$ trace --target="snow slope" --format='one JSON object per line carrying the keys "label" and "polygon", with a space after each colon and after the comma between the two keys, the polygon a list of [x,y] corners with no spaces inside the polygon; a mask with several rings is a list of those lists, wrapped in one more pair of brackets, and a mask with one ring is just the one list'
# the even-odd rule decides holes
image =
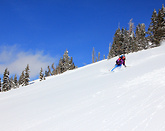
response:
{"label": "snow slope", "polygon": [[109,71],[113,66],[117,57],[109,60],[105,60],[71,71],[69,71],[60,75],[48,77],[46,81],[39,82],[38,79],[31,85],[0,94],[0,130],[3,131],[165,131],[165,59],[165,41],[161,46],[156,48],[133,53],[126,56],[127,60],[126,61],[127,68],[116,69],[114,73]]}

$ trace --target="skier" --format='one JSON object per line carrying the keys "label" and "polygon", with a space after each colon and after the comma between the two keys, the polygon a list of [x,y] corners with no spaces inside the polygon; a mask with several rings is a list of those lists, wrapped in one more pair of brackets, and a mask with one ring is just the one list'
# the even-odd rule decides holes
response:
{"label": "skier", "polygon": [[125,63],[126,57],[125,59],[125,55],[121,55],[116,61],[116,63],[114,67],[111,71],[113,71],[115,68],[123,66],[122,65],[122,64],[126,67]]}

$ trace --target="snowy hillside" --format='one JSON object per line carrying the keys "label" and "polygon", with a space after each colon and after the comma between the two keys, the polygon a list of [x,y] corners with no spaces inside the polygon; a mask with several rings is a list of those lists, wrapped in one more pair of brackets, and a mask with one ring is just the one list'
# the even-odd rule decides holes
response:
{"label": "snowy hillside", "polygon": [[69,71],[57,76],[51,76],[45,81],[40,82],[37,80],[34,84],[4,93],[0,93],[0,130],[3,131],[165,131],[165,56],[165,41],[160,47],[126,55],[126,62],[127,68],[118,69],[113,72],[107,71],[114,66],[117,57],[109,60],[104,60],[94,64],[88,65],[72,71]]}

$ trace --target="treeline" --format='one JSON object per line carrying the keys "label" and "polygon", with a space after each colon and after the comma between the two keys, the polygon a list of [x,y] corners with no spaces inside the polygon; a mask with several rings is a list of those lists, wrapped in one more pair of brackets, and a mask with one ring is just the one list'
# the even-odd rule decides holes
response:
{"label": "treeline", "polygon": [[[96,56],[95,48],[93,46],[92,57],[92,63],[94,63],[101,60],[100,56],[100,52],[98,52],[98,56]],[[105,59],[105,55],[103,55],[103,59]]]}
{"label": "treeline", "polygon": [[160,42],[163,40],[165,40],[165,9],[163,4],[161,10],[160,8],[158,14],[154,8],[154,10],[152,15],[150,24],[147,31],[146,32],[146,27],[144,23],[140,24],[137,25],[135,31],[134,30],[134,24],[131,19],[129,23],[129,29],[123,28],[122,29],[118,28],[114,34],[113,43],[110,50],[109,51],[108,57],[109,59],[116,56],[123,54],[127,54],[132,52],[136,52],[141,50],[155,47],[160,46]]}
{"label": "treeline", "polygon": [[73,61],[73,57],[71,57],[68,55],[68,51],[66,50],[63,56],[64,57],[61,57],[57,66],[55,68],[54,63],[50,66],[52,67],[48,66],[48,70],[45,71],[45,74],[44,72],[42,68],[41,68],[40,72],[40,76],[39,77],[40,81],[45,80],[45,76],[46,77],[53,75],[57,75],[63,73],[68,70],[72,70],[78,67],[76,66],[75,65]]}
{"label": "treeline", "polygon": [[2,92],[9,91],[9,90],[17,88],[21,85],[21,86],[25,86],[29,85],[30,78],[29,73],[30,71],[29,66],[28,64],[24,71],[22,71],[22,73],[20,77],[19,76],[19,80],[17,79],[17,75],[15,74],[14,78],[9,76],[11,75],[10,74],[7,68],[5,70],[3,76],[3,82],[1,82],[1,77],[0,80],[0,92]]}
{"label": "treeline", "polygon": [[[10,77],[10,74],[7,68],[5,70],[3,75],[3,79],[0,78],[0,92],[10,91],[8,90],[19,88],[21,86],[25,86],[29,85],[30,79],[30,71],[29,64],[27,64],[26,68],[22,72],[18,80],[16,73],[13,79],[13,77]],[[41,68],[39,75],[39,77],[40,81],[45,80],[46,80],[46,77],[53,75],[61,74],[62,73],[68,70],[72,70],[76,68],[78,68],[74,65],[73,60],[72,56],[71,59],[68,54],[68,51],[66,50],[63,56],[59,61],[58,65],[57,65],[55,69],[54,64],[54,62],[51,67],[51,69],[49,65],[48,67],[48,70],[43,73],[43,69]]]}

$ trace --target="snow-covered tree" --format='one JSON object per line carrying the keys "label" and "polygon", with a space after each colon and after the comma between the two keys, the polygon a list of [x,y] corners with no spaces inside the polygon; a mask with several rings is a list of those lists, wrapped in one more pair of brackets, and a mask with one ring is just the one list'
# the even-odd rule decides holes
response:
{"label": "snow-covered tree", "polygon": [[135,41],[139,51],[140,50],[141,50],[149,48],[148,47],[148,42],[146,37],[145,24],[144,23],[142,24],[138,24],[138,26],[136,28],[136,33],[135,31],[136,36]]}
{"label": "snow-covered tree", "polygon": [[109,53],[108,56],[109,59],[118,55],[122,52],[120,52],[121,44],[122,44],[120,38],[121,40],[121,32],[120,28],[118,28],[115,33],[113,39],[113,44],[112,45]]}
{"label": "snow-covered tree", "polygon": [[56,66],[56,74],[58,74],[63,73],[61,71],[60,62],[59,60],[59,64],[60,65]]}
{"label": "snow-covered tree", "polygon": [[40,76],[39,77],[41,82],[44,78],[43,69],[41,67],[40,74]]}
{"label": "snow-covered tree", "polygon": [[158,15],[158,19],[157,17],[158,23],[157,22],[158,25],[158,30],[157,28],[158,38],[159,42],[163,40],[165,40],[165,10],[164,5],[162,5],[162,9],[159,10]]}
{"label": "snow-covered tree", "polygon": [[10,90],[10,86],[9,73],[8,69],[6,67],[3,77],[3,82],[2,91],[6,91]]}
{"label": "snow-covered tree", "polygon": [[50,76],[51,74],[51,70],[49,65],[48,67],[47,76]]}
{"label": "snow-covered tree", "polygon": [[66,50],[63,56],[63,59],[64,71],[71,70],[75,68],[73,61],[73,57],[70,57],[67,50]]}
{"label": "snow-covered tree", "polygon": [[162,5],[161,14],[162,20],[161,18],[162,23],[161,24],[162,35],[161,38],[162,36],[161,40],[165,40],[165,8],[163,3]]}
{"label": "snow-covered tree", "polygon": [[122,29],[123,31],[122,32],[123,36],[123,40],[122,44],[121,49],[122,54],[128,54],[130,52],[129,45],[130,44],[129,41],[130,34],[129,36],[129,31],[126,30],[128,29]]}
{"label": "snow-covered tree", "polygon": [[25,86],[29,85],[30,77],[29,73],[30,73],[29,69],[30,71],[29,66],[27,63],[27,67],[25,69],[25,77],[24,84]]}
{"label": "snow-covered tree", "polygon": [[129,31],[125,30],[127,29],[122,28],[121,30],[118,28],[115,33],[113,40],[113,43],[111,47],[109,52],[108,59],[109,59],[116,56],[123,54],[130,53],[131,51],[129,50],[131,50],[129,38],[131,37],[131,38],[133,37],[129,35]]}
{"label": "snow-covered tree", "polygon": [[61,57],[59,61],[58,70],[59,74],[64,72],[64,59]]}
{"label": "snow-covered tree", "polygon": [[19,86],[18,80],[17,79],[17,75],[15,73],[14,80],[14,84],[15,84],[14,88],[18,88]]}
{"label": "snow-covered tree", "polygon": [[68,51],[66,50],[63,56],[63,60],[64,70],[65,71],[69,70],[70,66],[70,58],[68,54]]}
{"label": "snow-covered tree", "polygon": [[129,33],[127,37],[128,41],[126,52],[127,53],[133,52],[137,51],[137,47],[135,41],[135,36],[134,29],[135,27],[133,21],[132,23],[133,19],[131,19],[129,23],[129,30],[128,31]]}
{"label": "snow-covered tree", "polygon": [[128,45],[129,47],[128,46],[129,50],[128,53],[133,52],[134,52],[138,51],[137,46],[135,40],[135,34],[133,33],[131,37],[130,35],[128,39],[129,43]]}
{"label": "snow-covered tree", "polygon": [[56,69],[54,65],[54,64],[53,62],[52,67],[53,70],[51,75],[56,75]]}
{"label": "snow-covered tree", "polygon": [[15,87],[15,85],[13,77],[10,77],[10,89],[14,89]]}
{"label": "snow-covered tree", "polygon": [[133,20],[132,18],[129,22],[129,36],[132,37],[133,37],[134,33],[134,23],[132,22]]}
{"label": "snow-covered tree", "polygon": [[77,68],[74,63],[73,61],[73,57],[72,56],[69,62],[69,66],[70,64],[69,70],[73,70],[73,69]]}
{"label": "snow-covered tree", "polygon": [[73,58],[72,57],[70,58],[69,54],[68,56],[68,52],[67,49],[64,53],[63,58],[60,58],[58,66],[56,68],[57,71],[55,71],[59,73],[57,74],[62,73],[68,70],[72,70],[72,69],[76,68],[73,62]]}
{"label": "snow-covered tree", "polygon": [[158,32],[158,19],[157,15],[158,17],[156,10],[154,9],[151,19],[151,22],[149,26],[148,31],[149,36],[148,37],[149,41],[153,42],[152,43],[152,47],[159,46],[159,38],[157,30]]}
{"label": "snow-covered tree", "polygon": [[25,74],[23,70],[22,73],[19,78],[19,85],[24,86],[25,76]]}

